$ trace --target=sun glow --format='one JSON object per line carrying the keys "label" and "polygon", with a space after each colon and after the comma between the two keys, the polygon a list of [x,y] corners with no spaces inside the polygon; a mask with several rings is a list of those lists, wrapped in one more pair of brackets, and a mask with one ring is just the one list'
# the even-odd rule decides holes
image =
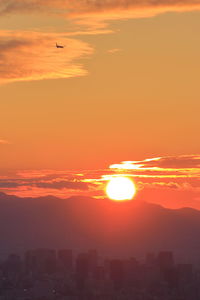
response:
{"label": "sun glow", "polygon": [[112,178],[107,185],[106,190],[106,192],[109,198],[116,201],[122,201],[134,199],[133,198],[136,192],[136,188],[135,185],[132,180],[126,177],[114,177],[116,178]]}

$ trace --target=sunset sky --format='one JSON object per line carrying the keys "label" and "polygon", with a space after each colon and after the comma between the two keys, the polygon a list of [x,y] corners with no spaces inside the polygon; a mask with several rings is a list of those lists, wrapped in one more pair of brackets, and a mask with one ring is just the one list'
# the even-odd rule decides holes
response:
{"label": "sunset sky", "polygon": [[[146,201],[151,201],[172,208],[189,206],[200,209],[200,141],[199,137],[200,123],[200,91],[199,87],[200,69],[200,0],[194,0],[139,0],[45,0],[0,0],[0,191],[25,197],[34,196],[53,195],[64,198],[74,195],[105,197],[105,184],[112,176],[127,175],[133,179],[137,187],[137,197]],[[56,49],[56,43],[64,45],[64,49]]]}

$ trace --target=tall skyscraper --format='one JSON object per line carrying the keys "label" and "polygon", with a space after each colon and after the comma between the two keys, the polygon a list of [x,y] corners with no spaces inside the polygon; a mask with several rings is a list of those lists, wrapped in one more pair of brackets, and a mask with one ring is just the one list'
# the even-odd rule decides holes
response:
{"label": "tall skyscraper", "polygon": [[159,266],[161,270],[168,269],[170,269],[174,267],[174,260],[173,253],[170,251],[163,251],[159,253],[157,259],[158,266]]}
{"label": "tall skyscraper", "polygon": [[110,261],[110,277],[112,281],[113,279],[114,288],[117,290],[122,288],[123,284],[124,276],[123,261],[115,259]]}
{"label": "tall skyscraper", "polygon": [[70,272],[71,272],[73,268],[73,253],[71,249],[61,249],[63,250],[58,250],[57,254],[59,266],[65,270],[63,271]]}

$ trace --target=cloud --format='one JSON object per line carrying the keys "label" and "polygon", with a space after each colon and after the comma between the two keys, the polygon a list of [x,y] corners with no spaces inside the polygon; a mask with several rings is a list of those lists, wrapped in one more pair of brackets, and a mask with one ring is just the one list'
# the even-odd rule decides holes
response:
{"label": "cloud", "polygon": [[166,181],[168,182],[163,181],[159,182],[160,181],[148,182],[140,181],[142,182],[137,182],[137,185],[139,189],[140,190],[144,188],[163,188],[180,190],[185,191],[195,191],[199,193],[200,193],[200,182],[197,183],[199,184],[196,184],[191,181],[191,183],[189,182],[174,182]]}
{"label": "cloud", "polygon": [[0,188],[5,188],[5,189],[9,188],[26,187],[33,188],[35,187],[45,189],[56,189],[60,190],[64,189],[81,190],[87,190],[89,189],[89,185],[87,183],[79,181],[71,181],[63,180],[59,181],[59,180],[46,181],[42,180],[43,181],[27,180],[12,179],[4,180],[6,179],[2,180],[0,178]]}
{"label": "cloud", "polygon": [[200,10],[200,0],[127,0],[77,0],[75,1],[67,0],[11,0],[0,0],[0,14],[2,15],[12,13],[24,13],[41,12],[64,15],[69,17],[80,18],[93,18],[94,23],[94,18],[104,20],[119,19],[123,19],[154,16],[163,12]]}
{"label": "cloud", "polygon": [[153,17],[157,15],[169,12],[177,12],[200,11],[200,0],[153,0],[155,1],[149,0],[95,0],[97,1],[89,0],[90,1],[85,0],[79,1],[73,1],[77,3],[72,6],[67,14],[69,18],[73,18],[79,24],[86,25],[91,28],[99,28],[106,27],[109,21],[116,20],[123,20]]}
{"label": "cloud", "polygon": [[123,50],[119,48],[112,48],[114,49],[109,49],[107,52],[111,54],[117,53]]}
{"label": "cloud", "polygon": [[196,168],[200,168],[200,155],[184,155],[180,156],[176,156],[162,157],[158,159],[153,160],[148,160],[141,162],[146,167],[151,167],[166,168],[179,169]]}
{"label": "cloud", "polygon": [[[106,29],[107,23],[111,20],[117,20],[147,17],[151,17],[161,13],[168,12],[200,10],[200,0],[153,0],[75,0],[77,1],[66,0],[0,0],[0,16],[14,15],[19,14],[46,14],[53,16],[59,16],[66,19],[69,23],[70,32],[60,33],[22,32],[0,31],[0,83],[4,83],[18,81],[27,81],[47,79],[54,79],[84,76],[88,73],[80,61],[80,59],[90,56],[94,50],[88,44],[72,37],[77,35],[102,34],[107,34],[113,32]],[[67,46],[59,52],[54,46],[56,41]],[[116,53],[119,49],[110,49],[108,53]],[[75,27],[71,26],[73,22]]]}
{"label": "cloud", "polygon": [[22,197],[35,197],[46,196],[50,195],[59,197],[64,198],[71,196],[86,195],[93,195],[93,183],[85,182],[83,180],[83,175],[85,179],[85,175],[76,172],[63,170],[64,171],[48,170],[22,170],[16,172],[11,170],[6,176],[0,177],[0,191],[13,194]]}
{"label": "cloud", "polygon": [[[174,200],[180,199],[180,195],[184,195],[185,200],[192,200],[200,194],[200,155],[182,155],[178,156],[174,156],[158,157],[136,161],[126,161],[119,164],[114,164],[109,167],[114,172],[114,176],[126,175],[132,177],[136,184],[140,194],[147,198],[148,192],[152,202],[153,201],[162,204],[164,195],[170,195],[171,199],[168,199],[168,207],[175,207]],[[155,200],[151,195],[155,195]],[[165,198],[165,206],[166,204],[166,196]],[[146,191],[141,193],[142,190]],[[157,192],[153,192],[155,189]]]}
{"label": "cloud", "polygon": [[53,181],[51,182],[40,182],[33,184],[37,187],[42,188],[61,189],[65,189],[80,190],[87,190],[89,189],[88,184],[84,182],[72,181]]}
{"label": "cloud", "polygon": [[[78,40],[66,37],[65,34],[44,33],[30,32],[22,32],[0,31],[0,82],[26,81],[35,80],[47,79],[66,78],[82,76],[86,75],[87,73],[82,64],[78,63],[77,60],[92,54],[92,48],[87,44]],[[55,46],[56,41],[66,46],[64,49],[57,49]]]}
{"label": "cloud", "polygon": [[6,188],[16,188],[20,186],[20,184],[18,182],[6,180],[0,180],[0,186],[1,190],[3,187],[3,189]]}
{"label": "cloud", "polygon": [[4,139],[0,139],[0,144],[3,145],[9,145],[11,143],[9,141]]}
{"label": "cloud", "polygon": [[158,172],[156,171],[163,172],[179,172],[182,174],[189,169],[194,173],[198,172],[200,168],[200,155],[184,155],[180,156],[171,156],[152,158],[139,161],[125,161],[119,164],[114,164],[109,167],[112,169],[130,170],[141,171],[147,171]]}
{"label": "cloud", "polygon": [[172,156],[156,157],[135,161],[128,161],[112,165],[109,169],[72,171],[74,170],[25,170],[13,171],[0,178],[0,190],[4,192],[22,197],[36,197],[52,195],[61,198],[66,198],[72,196],[86,196],[100,198],[105,198],[105,188],[108,181],[112,178],[118,176],[126,176],[132,178],[136,185],[137,191],[136,198],[151,202],[158,203],[167,207],[172,208],[182,207],[187,204],[191,206],[200,208],[200,204],[197,206],[197,200],[200,196],[200,155],[181,155],[179,156]]}

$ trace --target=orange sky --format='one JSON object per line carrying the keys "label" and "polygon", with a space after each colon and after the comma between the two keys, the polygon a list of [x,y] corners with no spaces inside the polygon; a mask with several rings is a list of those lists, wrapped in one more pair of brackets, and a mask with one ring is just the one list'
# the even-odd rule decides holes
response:
{"label": "orange sky", "polygon": [[[167,0],[154,2],[146,0],[138,1],[119,0],[89,1],[82,0],[74,1],[12,0],[8,2],[3,0],[0,4],[0,115],[0,157],[2,178],[7,175],[7,180],[21,170],[68,170],[108,170],[110,165],[126,161],[140,161],[147,158],[189,155],[198,155],[200,148],[199,130],[200,92],[199,88],[200,68],[200,21],[200,0],[171,1]],[[65,45],[65,49],[56,49],[55,42]],[[193,174],[191,165],[187,175]],[[199,182],[198,177],[195,181],[195,189]],[[188,183],[185,178],[180,184]]]}
{"label": "orange sky", "polygon": [[65,199],[74,196],[86,196],[104,199],[106,194],[106,188],[109,180],[115,177],[125,176],[131,179],[135,183],[136,191],[135,199],[159,204],[166,207],[175,209],[187,206],[200,210],[200,187],[199,183],[200,177],[200,156],[194,155],[186,156],[174,156],[158,157],[137,161],[128,161],[117,164],[110,165],[108,169],[84,170],[49,170],[29,170],[7,171],[1,174],[0,179],[0,190],[5,193],[15,195],[19,197],[30,197],[53,196]]}

